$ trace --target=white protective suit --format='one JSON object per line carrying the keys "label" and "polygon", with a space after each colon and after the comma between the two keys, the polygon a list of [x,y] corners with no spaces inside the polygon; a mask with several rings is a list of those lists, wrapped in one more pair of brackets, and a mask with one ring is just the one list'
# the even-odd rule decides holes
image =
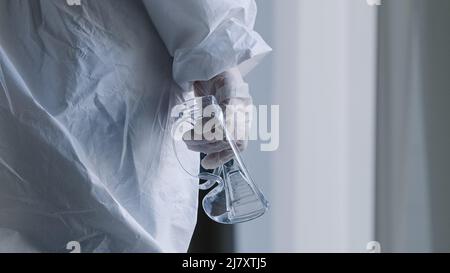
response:
{"label": "white protective suit", "polygon": [[[171,147],[169,115],[171,109],[194,80],[206,80],[227,69],[238,65],[245,70],[270,49],[253,29],[256,12],[254,0],[81,0],[81,6],[67,4],[77,1],[57,0],[0,0],[0,251],[15,252],[67,252],[66,247],[69,241],[79,241],[82,252],[186,252],[196,222],[198,181],[187,175],[178,164]],[[189,167],[196,173],[199,167],[199,155],[181,146],[185,153],[191,153],[192,160]]]}

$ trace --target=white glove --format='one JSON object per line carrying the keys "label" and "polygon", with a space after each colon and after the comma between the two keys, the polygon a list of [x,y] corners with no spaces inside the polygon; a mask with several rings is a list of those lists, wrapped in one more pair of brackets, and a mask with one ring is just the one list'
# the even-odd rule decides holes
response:
{"label": "white glove", "polygon": [[[208,81],[199,81],[194,83],[194,88],[196,96],[214,95],[223,110],[227,129],[235,141],[240,151],[242,151],[247,147],[252,117],[252,99],[249,93],[248,86],[244,81],[240,72],[237,68],[235,68],[222,73]],[[203,136],[195,135],[194,129],[185,134],[183,138],[187,146],[190,150],[207,154],[202,160],[201,165],[206,169],[214,169],[224,164],[233,158],[234,154],[226,139],[212,139],[204,136],[208,134],[212,135],[215,133],[203,131]]]}

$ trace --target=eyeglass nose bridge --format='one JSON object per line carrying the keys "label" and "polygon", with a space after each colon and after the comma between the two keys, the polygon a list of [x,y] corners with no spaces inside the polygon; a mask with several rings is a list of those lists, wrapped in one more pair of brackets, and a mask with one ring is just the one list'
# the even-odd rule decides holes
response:
{"label": "eyeglass nose bridge", "polygon": [[207,181],[199,185],[199,188],[202,190],[208,190],[212,188],[216,183],[219,185],[224,183],[223,178],[215,174],[209,173],[201,173],[197,176],[202,180],[206,180]]}

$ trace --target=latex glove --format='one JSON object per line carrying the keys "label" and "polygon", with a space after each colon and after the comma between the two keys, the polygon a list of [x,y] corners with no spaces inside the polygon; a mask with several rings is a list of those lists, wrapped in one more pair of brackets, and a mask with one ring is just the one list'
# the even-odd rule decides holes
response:
{"label": "latex glove", "polygon": [[[225,122],[228,130],[236,142],[238,148],[241,152],[247,147],[252,117],[252,99],[249,93],[248,86],[244,81],[240,72],[237,68],[235,68],[222,73],[208,81],[199,81],[194,83],[194,88],[196,96],[214,95],[224,112]],[[226,139],[212,139],[204,136],[210,132],[203,131],[203,136],[195,136],[195,130],[191,130],[184,135],[183,138],[187,146],[190,150],[207,154],[201,162],[202,167],[206,169],[214,169],[224,164],[233,158],[234,154]],[[214,129],[219,130],[219,128]]]}

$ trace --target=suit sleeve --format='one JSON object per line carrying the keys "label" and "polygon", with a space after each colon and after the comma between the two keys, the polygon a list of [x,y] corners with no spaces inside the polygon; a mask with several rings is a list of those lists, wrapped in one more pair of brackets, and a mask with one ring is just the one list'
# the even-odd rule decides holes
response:
{"label": "suit sleeve", "polygon": [[208,80],[228,69],[238,66],[244,75],[253,68],[264,55],[272,50],[254,29],[257,8],[254,0],[143,0],[146,8],[160,36],[173,58],[173,79],[184,89],[188,89],[191,82],[199,80]]}

